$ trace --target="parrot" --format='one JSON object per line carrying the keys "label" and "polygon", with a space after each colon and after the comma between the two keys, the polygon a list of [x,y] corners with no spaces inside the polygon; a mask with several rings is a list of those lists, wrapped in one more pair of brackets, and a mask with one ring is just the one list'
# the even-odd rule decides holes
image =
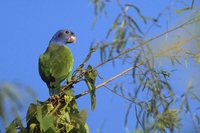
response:
{"label": "parrot", "polygon": [[38,65],[39,69],[39,73],[42,80],[45,82],[49,89],[49,92],[50,96],[57,95],[60,93],[61,86],[61,82],[65,80],[66,79],[68,84],[70,81],[72,75],[72,71],[74,63],[74,58],[68,46],[68,44],[74,43],[76,42],[76,38],[75,34],[71,31],[66,29],[63,29],[56,32],[51,39],[47,48],[45,52],[39,56],[39,61]]}

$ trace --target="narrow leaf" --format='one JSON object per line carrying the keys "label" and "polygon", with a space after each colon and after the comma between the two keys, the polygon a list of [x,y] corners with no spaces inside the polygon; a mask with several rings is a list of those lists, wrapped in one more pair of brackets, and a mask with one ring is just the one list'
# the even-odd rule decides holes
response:
{"label": "narrow leaf", "polygon": [[91,100],[91,109],[94,110],[96,105],[96,100],[95,89],[96,91],[95,82],[96,78],[97,74],[98,74],[96,70],[93,69],[91,65],[88,65],[87,72],[85,76],[85,81],[87,85],[90,92]]}

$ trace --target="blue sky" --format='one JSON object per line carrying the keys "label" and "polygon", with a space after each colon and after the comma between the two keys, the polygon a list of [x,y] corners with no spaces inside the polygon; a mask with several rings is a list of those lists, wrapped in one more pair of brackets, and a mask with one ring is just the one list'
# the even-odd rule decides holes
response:
{"label": "blue sky", "polygon": [[[92,31],[92,25],[94,17],[93,5],[87,1],[76,0],[72,1],[62,0],[58,1],[50,0],[24,0],[16,1],[8,0],[6,1],[0,0],[0,45],[0,81],[19,82],[26,85],[31,86],[36,94],[38,99],[42,101],[47,99],[49,95],[47,87],[40,78],[38,72],[38,58],[41,53],[45,51],[49,41],[55,32],[60,29],[65,28],[71,29],[77,35],[77,43],[70,47],[75,59],[75,68],[82,62],[89,49],[91,42],[103,39],[107,30],[111,25],[113,20],[117,14],[115,13],[120,10],[113,3],[108,6],[108,10],[109,12],[108,17],[100,16],[95,27]],[[93,112],[90,111],[90,102],[89,95],[79,99],[78,102],[80,109],[86,108],[89,112],[87,121],[90,127],[91,133],[95,133],[102,127],[102,133],[114,132],[121,133],[125,132],[123,124],[127,105],[124,100],[114,95],[103,88],[97,91],[97,109]],[[164,1],[156,0],[153,3],[146,0],[141,1],[137,0],[135,2],[147,16],[156,17],[156,14],[163,10],[172,0],[168,0]],[[119,72],[112,69],[107,69],[110,67],[104,67],[100,69],[100,74],[104,75],[105,79]],[[96,53],[90,61],[90,64],[94,65],[99,62],[99,53]],[[173,15],[169,14],[168,16],[171,24],[177,20]],[[152,34],[160,33],[161,29],[156,29]],[[79,92],[85,89],[81,86],[77,86]],[[122,69],[128,67],[122,65]],[[182,77],[184,82],[187,78]],[[165,25],[165,21],[160,23]],[[107,71],[112,71],[111,73],[107,73]],[[175,75],[179,75],[178,71]],[[194,74],[196,69],[194,69]]]}

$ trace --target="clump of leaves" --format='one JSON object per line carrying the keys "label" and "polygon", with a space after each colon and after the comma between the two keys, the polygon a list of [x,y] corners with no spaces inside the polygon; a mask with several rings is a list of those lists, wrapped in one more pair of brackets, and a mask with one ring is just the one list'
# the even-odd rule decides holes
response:
{"label": "clump of leaves", "polygon": [[7,132],[13,131],[12,132],[33,133],[52,133],[56,132],[65,133],[89,133],[89,129],[86,123],[86,118],[87,114],[86,110],[79,111],[75,99],[74,95],[71,93],[60,96],[54,96],[44,102],[39,102],[39,101],[35,104],[31,104],[28,109],[26,118],[27,126],[28,127],[23,127],[20,120],[18,119],[14,120],[7,129]]}
{"label": "clump of leaves", "polygon": [[91,109],[94,110],[96,105],[96,97],[95,92],[96,88],[95,84],[96,78],[98,74],[96,70],[91,67],[93,66],[89,65],[87,69],[88,72],[86,73],[85,77],[85,81],[88,87],[90,93],[91,99]]}
{"label": "clump of leaves", "polygon": [[170,109],[172,110],[167,110],[162,113],[157,115],[157,120],[154,124],[157,128],[158,129],[162,132],[166,132],[166,129],[170,129],[172,132],[174,129],[175,128],[179,128],[180,122],[180,120],[178,116],[178,110],[174,109]]}

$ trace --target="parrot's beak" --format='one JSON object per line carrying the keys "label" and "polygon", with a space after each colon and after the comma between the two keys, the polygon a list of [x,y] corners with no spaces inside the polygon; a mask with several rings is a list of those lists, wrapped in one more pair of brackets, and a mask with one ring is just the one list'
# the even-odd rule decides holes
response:
{"label": "parrot's beak", "polygon": [[69,37],[71,38],[68,39],[68,43],[75,43],[76,41],[76,37],[73,35]]}

